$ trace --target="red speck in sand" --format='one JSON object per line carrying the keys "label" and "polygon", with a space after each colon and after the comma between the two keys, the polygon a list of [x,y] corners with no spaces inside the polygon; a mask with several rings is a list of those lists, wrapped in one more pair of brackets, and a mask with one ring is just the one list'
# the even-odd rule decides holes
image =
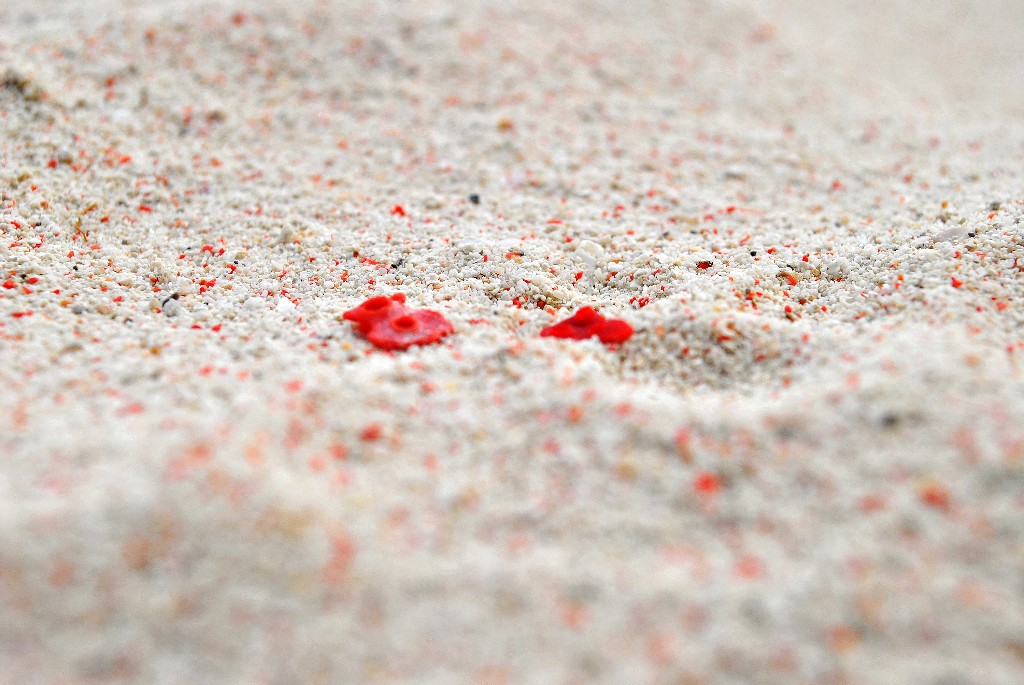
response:
{"label": "red speck in sand", "polygon": [[606,319],[591,307],[583,307],[573,316],[541,331],[541,337],[555,337],[571,339],[585,339],[596,335],[602,342],[608,344],[621,343],[628,339],[633,333],[632,327],[624,321],[615,319]]}
{"label": "red speck in sand", "polygon": [[332,553],[330,558],[323,567],[323,577],[326,583],[333,586],[341,585],[348,578],[349,572],[356,556],[357,549],[354,539],[344,531],[338,531],[330,537]]}
{"label": "red speck in sand", "polygon": [[885,509],[886,505],[886,501],[882,496],[875,494],[867,494],[860,499],[859,506],[862,512],[870,513]]}
{"label": "red speck in sand", "polygon": [[406,216],[406,213],[404,209],[401,205],[396,205],[391,209],[391,214],[396,215],[402,216]]}
{"label": "red speck in sand", "polygon": [[953,288],[960,288],[964,283],[956,278],[955,277],[951,277],[951,284]]}
{"label": "red speck in sand", "polygon": [[576,602],[568,602],[562,607],[561,618],[563,624],[573,630],[578,631],[582,629],[587,619],[587,613],[586,608],[582,603]]}
{"label": "red speck in sand", "polygon": [[740,557],[735,564],[734,569],[736,575],[742,578],[750,580],[763,576],[765,571],[764,566],[759,557],[747,554]]}
{"label": "red speck in sand", "polygon": [[438,312],[423,309],[415,310],[405,308],[405,296],[401,292],[389,297],[382,296],[371,298],[359,306],[344,313],[342,317],[355,323],[359,332],[377,347],[387,350],[403,350],[413,345],[425,345],[435,343],[445,336],[454,332],[452,325]]}
{"label": "red speck in sand", "polygon": [[360,439],[369,442],[378,440],[382,434],[382,426],[378,423],[372,423],[363,429],[360,434]]}
{"label": "red speck in sand", "polygon": [[923,486],[919,492],[919,496],[922,502],[928,506],[938,509],[944,510],[949,509],[951,502],[950,492],[940,484],[930,483]]}
{"label": "red speck in sand", "polygon": [[712,473],[704,472],[697,475],[693,482],[693,486],[696,491],[702,494],[708,495],[712,495],[718,492],[721,487],[720,480]]}

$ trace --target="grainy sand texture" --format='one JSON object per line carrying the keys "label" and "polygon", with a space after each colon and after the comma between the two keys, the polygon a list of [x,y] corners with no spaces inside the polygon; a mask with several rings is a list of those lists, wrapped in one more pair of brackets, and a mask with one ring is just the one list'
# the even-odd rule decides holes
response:
{"label": "grainy sand texture", "polygon": [[[1019,685],[1024,679],[1024,6],[1019,2],[780,0],[351,1],[3,0],[0,24],[0,685],[295,685],[380,683],[502,685]],[[341,315],[371,297],[404,293],[408,307],[439,311],[455,330],[435,345],[380,351]],[[636,330],[623,344],[541,337],[540,331],[588,305]]]}

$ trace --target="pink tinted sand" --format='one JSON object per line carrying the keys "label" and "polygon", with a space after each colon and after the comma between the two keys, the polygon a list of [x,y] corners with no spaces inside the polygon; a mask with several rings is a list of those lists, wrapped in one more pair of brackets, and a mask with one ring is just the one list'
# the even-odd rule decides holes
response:
{"label": "pink tinted sand", "polygon": [[[90,2],[8,0],[0,8],[0,551],[0,683],[888,683],[1016,685],[1024,680],[1024,407],[1023,118],[1020,53],[1006,31],[1024,23],[1019,2],[600,2]],[[409,310],[436,310],[453,326],[439,343],[383,353],[344,314],[372,297],[398,292]],[[621,345],[540,335],[586,306],[634,330]]]}

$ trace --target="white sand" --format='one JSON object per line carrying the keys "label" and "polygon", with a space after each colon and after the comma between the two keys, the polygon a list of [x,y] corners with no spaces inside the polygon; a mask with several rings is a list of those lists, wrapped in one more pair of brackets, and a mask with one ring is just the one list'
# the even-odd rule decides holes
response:
{"label": "white sand", "polygon": [[[1024,8],[1017,0],[585,2],[208,2],[7,0],[0,7],[0,526],[0,683],[476,683],[747,683],[1017,685],[1024,680],[1024,64],[1019,44]],[[457,329],[443,344],[390,355],[373,350],[339,315],[368,297],[402,291],[413,306],[442,310]],[[638,332],[622,348],[537,337],[540,329],[588,304],[630,322]]]}

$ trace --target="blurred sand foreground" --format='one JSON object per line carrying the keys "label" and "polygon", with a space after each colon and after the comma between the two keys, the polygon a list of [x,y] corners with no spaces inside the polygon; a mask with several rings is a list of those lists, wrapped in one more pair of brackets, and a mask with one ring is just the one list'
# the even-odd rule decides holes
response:
{"label": "blurred sand foreground", "polygon": [[[779,684],[1016,685],[1024,681],[1024,73],[1021,2],[282,2],[82,2],[4,0],[0,19],[0,684],[168,683]],[[390,354],[374,350],[340,315],[370,296],[397,292],[448,317],[456,331],[441,344]],[[538,337],[541,329],[587,305],[629,322],[637,332],[621,346]]]}

